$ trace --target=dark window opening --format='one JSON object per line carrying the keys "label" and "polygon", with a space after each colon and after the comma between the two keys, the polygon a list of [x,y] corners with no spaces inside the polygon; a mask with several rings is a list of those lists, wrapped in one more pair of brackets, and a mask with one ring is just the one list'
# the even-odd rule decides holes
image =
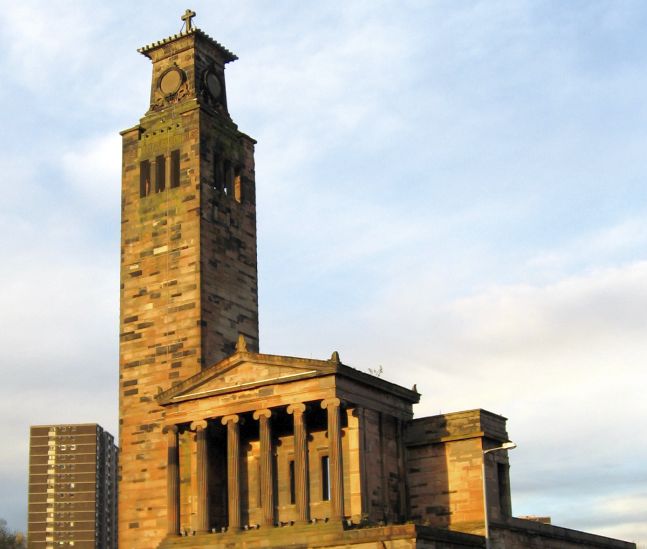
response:
{"label": "dark window opening", "polygon": [[224,187],[223,167],[221,159],[218,153],[215,153],[213,159],[213,186],[217,191],[222,191]]}
{"label": "dark window opening", "polygon": [[223,190],[226,195],[231,195],[232,191],[233,175],[231,164],[228,160],[223,163],[224,181]]}
{"label": "dark window opening", "polygon": [[151,186],[150,182],[151,178],[151,170],[150,161],[146,160],[140,161],[140,197],[145,197],[149,195]]}
{"label": "dark window opening", "polygon": [[171,153],[171,163],[170,180],[170,184],[171,188],[176,188],[180,186],[180,150],[173,150]]}
{"label": "dark window opening", "polygon": [[294,460],[289,460],[289,476],[290,498],[290,503],[295,505],[296,497],[295,474],[295,464]]}
{"label": "dark window opening", "polygon": [[509,495],[509,469],[507,464],[503,463],[497,463],[497,477],[499,501],[500,512],[502,517],[507,517],[511,516],[511,507]]}
{"label": "dark window opening", "polygon": [[159,192],[164,191],[166,182],[166,175],[165,156],[161,155],[156,157],[155,164],[155,192]]}
{"label": "dark window opening", "polygon": [[330,464],[328,455],[321,456],[321,481],[322,495],[321,499],[324,501],[330,501]]}

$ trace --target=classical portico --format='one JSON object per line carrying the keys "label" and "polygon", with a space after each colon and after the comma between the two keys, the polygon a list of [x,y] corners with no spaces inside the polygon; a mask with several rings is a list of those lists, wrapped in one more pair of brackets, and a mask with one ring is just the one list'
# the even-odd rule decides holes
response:
{"label": "classical portico", "polygon": [[[223,532],[347,521],[359,522],[370,517],[377,521],[404,517],[406,510],[383,488],[391,482],[394,493],[404,493],[403,450],[395,436],[402,423],[411,419],[411,405],[418,400],[418,393],[372,377],[343,365],[335,353],[330,360],[324,361],[250,353],[240,341],[236,353],[159,395],[156,400],[164,408],[168,450],[167,474],[168,534],[172,536],[185,533]],[[383,483],[378,478],[380,497],[374,502],[369,498],[375,474],[367,475],[367,467],[390,479]],[[371,455],[364,455],[369,437],[373,446]]]}

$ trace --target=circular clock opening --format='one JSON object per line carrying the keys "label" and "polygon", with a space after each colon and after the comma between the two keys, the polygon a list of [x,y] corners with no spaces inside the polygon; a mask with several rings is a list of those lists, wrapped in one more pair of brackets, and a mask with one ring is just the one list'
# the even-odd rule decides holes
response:
{"label": "circular clock opening", "polygon": [[183,81],[183,74],[180,70],[176,68],[172,68],[166,72],[160,77],[159,86],[160,89],[164,95],[170,95],[177,92],[181,85]]}
{"label": "circular clock opening", "polygon": [[219,78],[213,73],[209,72],[206,78],[206,82],[209,92],[214,99],[218,99],[221,93],[222,89]]}

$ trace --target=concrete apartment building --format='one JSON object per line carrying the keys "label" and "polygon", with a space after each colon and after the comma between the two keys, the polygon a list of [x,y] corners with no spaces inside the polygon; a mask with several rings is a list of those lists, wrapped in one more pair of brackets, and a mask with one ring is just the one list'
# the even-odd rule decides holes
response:
{"label": "concrete apartment building", "polygon": [[186,10],[183,31],[139,49],[152,63],[150,102],[139,123],[123,131],[120,350],[120,436],[119,533],[121,549],[188,548],[424,548],[448,549],[486,546],[486,525],[497,549],[633,549],[633,544],[512,517],[508,462],[505,444],[509,442],[505,418],[479,409],[414,419],[413,407],[421,398],[416,389],[403,387],[345,365],[336,351],[324,361],[259,353],[254,140],[240,131],[228,113],[224,66],[237,57],[191,23],[195,13]]}
{"label": "concrete apartment building", "polygon": [[55,549],[73,546],[77,549],[115,549],[117,545],[117,450],[113,436],[96,424],[32,425],[30,434],[29,489],[28,518],[28,548],[33,549]]}

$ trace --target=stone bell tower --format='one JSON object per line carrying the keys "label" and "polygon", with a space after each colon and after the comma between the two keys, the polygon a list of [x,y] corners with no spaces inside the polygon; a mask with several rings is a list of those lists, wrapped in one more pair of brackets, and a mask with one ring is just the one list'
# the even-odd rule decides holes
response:
{"label": "stone bell tower", "polygon": [[258,350],[258,330],[254,140],[239,131],[228,113],[224,68],[237,57],[191,23],[195,13],[186,10],[183,31],[137,50],[153,62],[150,107],[137,125],[123,131],[120,320],[120,446],[119,529],[120,547],[150,549],[157,546],[166,532],[166,477],[167,451],[162,432],[163,408],[158,405],[154,396],[233,352],[238,335],[243,334],[251,351]]}

